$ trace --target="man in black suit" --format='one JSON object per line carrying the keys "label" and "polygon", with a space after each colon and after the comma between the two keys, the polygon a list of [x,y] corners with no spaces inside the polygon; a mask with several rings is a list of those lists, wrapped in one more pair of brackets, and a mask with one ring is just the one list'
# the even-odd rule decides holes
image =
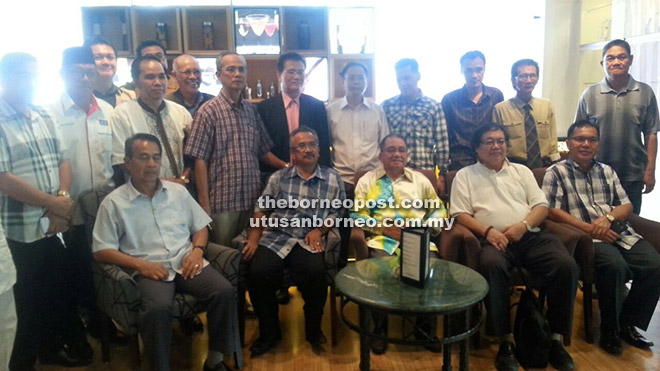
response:
{"label": "man in black suit", "polygon": [[[320,152],[319,165],[330,166],[331,162],[330,156],[328,127],[326,110],[323,102],[311,96],[303,94],[305,79],[306,61],[302,56],[296,53],[286,53],[279,56],[277,67],[279,80],[282,92],[258,104],[258,111],[274,144],[272,151],[279,159],[288,163],[290,159],[289,137],[291,132],[301,126],[306,126],[311,128],[317,133],[319,138]],[[262,180],[264,184],[269,176],[278,169],[269,166],[261,163]]]}

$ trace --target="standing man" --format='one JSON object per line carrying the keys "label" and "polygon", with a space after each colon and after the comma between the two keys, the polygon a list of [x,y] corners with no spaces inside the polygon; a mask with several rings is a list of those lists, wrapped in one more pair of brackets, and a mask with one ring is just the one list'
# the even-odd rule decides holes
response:
{"label": "standing man", "polygon": [[503,101],[503,94],[499,89],[483,85],[483,79],[485,71],[485,57],[482,52],[474,50],[466,53],[460,58],[461,72],[465,79],[465,84],[462,88],[452,91],[444,96],[441,103],[447,124],[450,156],[449,170],[458,170],[476,162],[476,155],[472,149],[470,144],[474,131],[483,123],[490,122],[494,106],[498,103]]}
{"label": "standing man", "polygon": [[598,155],[598,160],[611,166],[616,172],[633,206],[633,213],[640,214],[643,193],[649,193],[654,189],[657,148],[657,135],[660,125],[657,100],[651,86],[637,81],[628,73],[634,59],[628,42],[617,39],[609,42],[603,47],[601,65],[604,69],[606,76],[600,83],[591,86],[584,91],[579,103],[575,121],[587,120],[599,126],[601,150]]}
{"label": "standing man", "polygon": [[94,80],[94,95],[98,98],[102,99],[108,103],[113,107],[137,98],[135,92],[136,91],[118,87],[114,84],[113,79],[116,73],[117,65],[117,56],[114,47],[106,40],[99,38],[94,38],[85,42],[84,46],[91,48],[95,63],[97,72],[97,76]]}
{"label": "standing man", "polygon": [[219,95],[208,102],[196,114],[192,132],[186,144],[185,153],[195,158],[195,172],[198,200],[201,206],[212,218],[213,233],[212,241],[225,246],[231,246],[231,240],[247,227],[249,219],[261,189],[259,170],[259,160],[264,161],[277,169],[288,165],[271,153],[272,142],[254,106],[241,97],[247,78],[247,67],[245,58],[233,52],[223,52],[216,60],[217,69],[216,76],[223,86]]}
{"label": "standing man", "polygon": [[358,172],[371,170],[381,166],[379,159],[379,144],[389,133],[386,116],[382,108],[377,104],[363,97],[367,87],[369,74],[365,64],[353,61],[346,64],[340,73],[346,94],[342,99],[333,103],[328,106],[328,122],[333,150],[332,155],[332,165],[340,174],[344,183],[347,198],[354,199],[354,175]]}
{"label": "standing man", "polygon": [[0,368],[8,369],[14,343],[17,326],[17,314],[15,308],[15,302],[13,288],[16,281],[16,271],[8,245],[1,224],[0,227]]}
{"label": "standing man", "polygon": [[539,65],[532,59],[523,59],[514,63],[511,70],[511,81],[516,92],[516,96],[495,106],[493,114],[493,121],[502,125],[506,131],[510,141],[509,150],[507,156],[511,161],[525,165],[531,169],[548,166],[560,159],[557,143],[557,132],[553,105],[549,100],[531,96],[539,78]]}
{"label": "standing man", "polygon": [[145,40],[138,45],[136,49],[136,54],[138,58],[145,56],[152,56],[160,60],[164,67],[165,71],[168,76],[167,86],[167,90],[166,94],[170,94],[178,89],[178,84],[176,79],[172,76],[167,73],[169,68],[168,61],[166,51],[163,46],[159,41],[153,40]]}
{"label": "standing man", "polygon": [[185,132],[190,130],[192,117],[184,107],[178,104],[163,99],[167,88],[167,77],[165,71],[165,67],[159,59],[149,55],[135,59],[132,65],[131,72],[136,88],[140,90],[140,95],[137,99],[119,106],[114,110],[110,119],[113,139],[113,152],[112,161],[113,165],[122,165],[125,141],[137,133],[149,133],[159,138],[163,144],[165,155],[160,169],[162,178],[182,184],[187,184],[191,165],[184,164],[183,149]]}
{"label": "standing man", "polygon": [[115,186],[112,180],[113,171],[111,162],[112,146],[112,134],[108,119],[112,111],[111,105],[93,96],[93,85],[97,72],[92,53],[88,47],[73,47],[65,50],[63,54],[61,74],[66,89],[59,100],[51,105],[51,110],[62,134],[62,142],[69,152],[73,176],[70,189],[70,195],[75,205],[72,218],[73,228],[63,234],[67,249],[65,250],[71,264],[68,276],[70,295],[70,299],[90,312],[91,331],[99,330],[100,322],[96,312],[92,271],[91,267],[92,257],[85,226],[85,217],[84,212],[78,201],[81,194],[92,191],[107,193]]}
{"label": "standing man", "polygon": [[[321,330],[322,315],[327,296],[326,266],[324,256],[325,245],[324,236],[332,229],[325,226],[327,220],[335,221],[343,213],[341,208],[327,208],[317,205],[310,208],[273,208],[270,203],[295,199],[300,201],[345,200],[345,194],[339,174],[333,169],[318,165],[319,151],[319,140],[312,128],[301,126],[291,134],[291,157],[294,161],[295,166],[278,171],[271,176],[253,215],[247,242],[242,251],[246,260],[251,261],[248,276],[248,286],[255,313],[259,320],[259,337],[250,348],[253,358],[271,350],[281,339],[276,291],[280,286],[284,270],[287,266],[292,278],[301,292],[305,302],[304,309],[306,340],[315,348],[327,342]],[[259,222],[269,217],[273,220],[288,220],[289,226],[266,227]],[[325,223],[319,229],[304,225],[305,219],[321,220]],[[298,227],[292,225],[297,222],[303,223]]]}
{"label": "standing man", "polygon": [[510,287],[511,269],[516,260],[529,272],[537,288],[545,290],[548,308],[546,313],[551,333],[551,343],[549,363],[558,370],[574,370],[574,361],[561,342],[561,335],[568,336],[572,330],[573,307],[577,284],[579,268],[559,239],[540,228],[548,213],[548,203],[537,183],[532,172],[525,166],[509,162],[506,157],[508,136],[500,124],[488,123],[477,128],[472,144],[479,161],[458,171],[452,185],[450,215],[480,238],[481,247],[479,272],[488,280],[490,290],[485,300],[487,312],[486,334],[500,338],[500,346],[494,363],[498,370],[518,370],[518,364],[510,321]]}
{"label": "standing man", "polygon": [[169,100],[184,106],[193,118],[197,111],[202,105],[213,97],[213,95],[198,91],[202,81],[202,73],[200,69],[199,64],[195,58],[185,54],[178,57],[173,60],[173,66],[172,75],[177,82],[179,87],[176,91],[166,95],[165,99]]}
{"label": "standing man", "polygon": [[72,201],[69,195],[71,180],[71,166],[56,123],[46,111],[32,104],[37,80],[37,61],[32,55],[21,53],[9,53],[0,62],[0,163],[0,206],[2,221],[17,273],[17,281],[14,287],[18,325],[10,366],[11,370],[32,370],[38,356],[42,364],[55,364],[67,367],[83,366],[91,363],[91,359],[83,359],[77,352],[78,344],[65,343],[68,327],[75,312],[75,304],[67,300],[66,293],[67,262],[63,244],[55,234],[66,231],[71,220]]}
{"label": "standing man", "polygon": [[[436,165],[442,174],[448,170],[449,147],[445,117],[440,103],[423,95],[422,91],[418,87],[418,83],[421,77],[419,70],[418,62],[414,59],[405,58],[398,61],[395,65],[397,83],[401,94],[385,101],[382,105],[387,117],[391,132],[399,135],[405,139],[407,148],[410,152],[408,163],[409,168],[418,169],[435,170]],[[440,194],[444,194],[444,177],[440,177],[437,184]]]}
{"label": "standing man", "polygon": [[[324,103],[317,99],[303,93],[305,81],[306,61],[302,56],[296,53],[287,53],[280,55],[277,64],[277,74],[282,93],[259,103],[257,107],[262,120],[273,142],[272,152],[277,158],[286,163],[290,163],[289,135],[296,129],[301,126],[311,127],[317,134],[319,138],[319,149],[320,153],[319,164],[325,166],[331,165],[327,115]],[[267,177],[278,169],[262,163],[261,170],[264,184]]]}
{"label": "standing man", "polygon": [[[543,189],[550,203],[550,219],[571,225],[589,234],[594,238],[596,278],[596,287],[598,291],[601,322],[601,347],[609,353],[617,355],[622,353],[621,339],[636,347],[647,349],[654,344],[642,336],[635,327],[647,329],[660,297],[660,255],[654,248],[630,227],[626,220],[632,212],[632,206],[615,173],[610,166],[594,160],[599,150],[599,127],[587,120],[572,124],[568,131],[569,159],[556,164],[547,170],[544,178]],[[632,279],[632,287],[626,296],[625,284]]]}
{"label": "standing man", "polygon": [[235,291],[229,282],[203,258],[208,238],[207,225],[211,220],[183,186],[159,179],[162,150],[160,142],[154,135],[139,133],[127,140],[125,154],[126,168],[130,176],[129,181],[109,194],[100,205],[94,229],[94,257],[97,261],[117,265],[132,271],[141,299],[138,324],[152,370],[170,371],[171,325],[175,290],[193,295],[206,305],[209,334],[209,352],[203,370],[227,370],[222,362],[225,356],[241,350],[238,342]]}

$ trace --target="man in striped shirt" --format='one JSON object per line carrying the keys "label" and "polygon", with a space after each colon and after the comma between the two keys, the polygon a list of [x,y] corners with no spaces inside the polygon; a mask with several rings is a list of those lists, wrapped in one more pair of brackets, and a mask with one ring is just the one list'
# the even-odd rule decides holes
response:
{"label": "man in striped shirt", "polygon": [[[651,245],[632,229],[626,221],[633,208],[613,168],[594,159],[600,147],[599,127],[588,121],[579,121],[568,128],[569,159],[556,164],[546,171],[543,187],[550,206],[549,219],[569,224],[591,235],[595,243],[596,288],[599,294],[599,305],[601,313],[601,348],[612,354],[622,354],[621,339],[636,347],[647,348],[654,344],[638,333],[636,327],[647,329],[660,295],[660,256]],[[626,298],[624,291],[626,281],[633,280],[632,287]]]}

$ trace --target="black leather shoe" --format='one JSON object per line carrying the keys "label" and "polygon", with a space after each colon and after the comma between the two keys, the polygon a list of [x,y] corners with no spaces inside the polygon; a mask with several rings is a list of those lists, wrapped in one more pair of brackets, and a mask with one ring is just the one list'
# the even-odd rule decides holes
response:
{"label": "black leather shoe", "polygon": [[212,368],[208,367],[205,361],[203,368],[203,371],[227,371],[231,370],[228,366],[223,363],[225,362],[220,362],[216,367]]}
{"label": "black leather shoe", "polygon": [[610,332],[601,332],[600,346],[607,352],[614,355],[620,355],[623,351],[620,337],[616,331],[612,331]]}
{"label": "black leather shoe", "polygon": [[252,344],[250,348],[251,354],[251,359],[262,355],[268,352],[274,348],[280,340],[278,338],[272,339],[267,339],[260,337]]}
{"label": "black leather shoe", "polygon": [[573,360],[569,353],[565,349],[561,341],[557,340],[551,340],[551,346],[549,356],[549,362],[552,366],[558,370],[563,371],[569,371],[574,369],[575,365]]}
{"label": "black leather shoe", "polygon": [[287,289],[282,288],[276,291],[276,296],[278,304],[283,305],[287,305],[290,301],[290,295]]}
{"label": "black leather shoe", "polygon": [[[385,353],[389,344],[385,341],[380,339],[374,338],[371,341],[371,350],[373,354],[377,355],[381,355]],[[374,334],[385,336],[387,336],[387,331],[385,326],[380,327],[374,330]]]}
{"label": "black leather shoe", "polygon": [[318,336],[314,337],[307,337],[306,339],[310,344],[315,345],[322,345],[327,343],[327,339],[323,333],[321,332]]}
{"label": "black leather shoe", "polygon": [[654,343],[650,341],[638,332],[635,326],[630,325],[626,325],[621,327],[621,339],[633,346],[638,348],[645,349],[652,347]]}
{"label": "black leather shoe", "polygon": [[495,363],[496,369],[499,371],[518,371],[518,362],[515,353],[516,352],[515,345],[511,342],[506,340],[501,342],[496,358]]}
{"label": "black leather shoe", "polygon": [[64,345],[59,351],[53,352],[46,352],[40,355],[39,360],[42,365],[56,365],[64,367],[79,367],[88,366],[92,364],[92,357],[81,357],[74,353],[73,349],[69,345]]}

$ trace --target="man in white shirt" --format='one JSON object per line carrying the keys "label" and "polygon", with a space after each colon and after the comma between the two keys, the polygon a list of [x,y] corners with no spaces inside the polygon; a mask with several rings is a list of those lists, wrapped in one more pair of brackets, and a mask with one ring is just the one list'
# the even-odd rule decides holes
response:
{"label": "man in white shirt", "polygon": [[130,180],[107,196],[100,205],[93,234],[93,244],[94,258],[98,261],[116,265],[131,270],[141,296],[141,305],[138,324],[152,370],[169,371],[173,297],[176,290],[191,294],[206,303],[209,334],[209,354],[203,370],[226,370],[222,362],[224,355],[236,352],[234,338],[237,326],[235,296],[235,291],[229,282],[203,258],[208,239],[207,224],[212,220],[181,185],[159,179],[162,154],[161,142],[153,135],[140,133],[128,139],[126,143],[125,164]]}
{"label": "man in white shirt", "polygon": [[124,145],[126,140],[137,133],[149,133],[159,138],[163,144],[164,153],[160,176],[165,179],[183,184],[188,183],[191,164],[184,164],[183,148],[185,132],[189,132],[193,118],[184,107],[171,101],[164,100],[165,93],[167,88],[167,78],[165,66],[155,57],[147,55],[134,60],[131,69],[131,74],[140,92],[139,98],[121,105],[114,110],[110,119],[113,138],[113,149],[112,162],[114,166],[123,164]]}
{"label": "man in white shirt", "polygon": [[510,322],[510,271],[517,261],[529,272],[538,288],[544,289],[547,296],[548,309],[546,314],[552,334],[549,363],[559,370],[572,370],[575,366],[573,360],[563,347],[560,336],[570,334],[572,328],[573,306],[579,270],[575,262],[559,239],[538,228],[548,215],[548,203],[544,194],[538,186],[532,172],[525,166],[509,162],[506,158],[508,138],[503,126],[493,123],[487,123],[476,129],[471,145],[477,154],[479,161],[458,171],[451,188],[450,215],[480,238],[481,250],[479,271],[489,283],[490,290],[485,300],[487,311],[486,334],[500,337],[501,341],[495,364],[497,370],[518,370],[518,365]]}

